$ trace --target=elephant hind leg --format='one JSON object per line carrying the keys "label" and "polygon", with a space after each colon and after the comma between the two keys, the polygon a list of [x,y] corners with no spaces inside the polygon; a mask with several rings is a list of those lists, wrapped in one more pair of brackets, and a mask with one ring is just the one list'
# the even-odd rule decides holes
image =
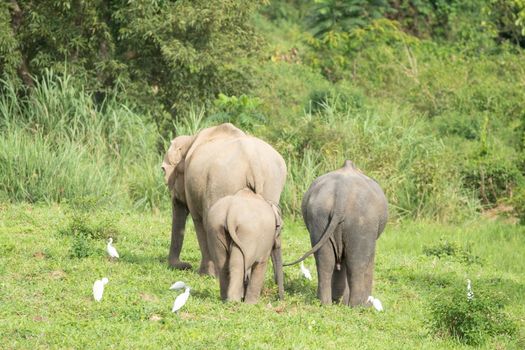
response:
{"label": "elephant hind leg", "polygon": [[219,272],[220,291],[221,299],[223,301],[227,299],[227,295],[229,283],[229,274],[228,257],[226,249],[222,249],[217,256],[216,260],[217,266],[216,266]]}
{"label": "elephant hind leg", "polygon": [[332,279],[334,271],[335,265],[335,258],[331,244],[324,244],[315,254],[315,258],[317,267],[318,279],[318,296],[322,304],[332,304]]}
{"label": "elephant hind leg", "polygon": [[349,290],[347,280],[346,266],[342,263],[340,270],[334,269],[332,280],[332,301],[337,303],[342,301],[344,304],[348,304],[349,294]]}
{"label": "elephant hind leg", "polygon": [[227,294],[227,301],[242,301],[244,294],[244,280],[245,274],[243,254],[240,250],[236,245],[232,245],[228,263],[229,269],[229,282]]}
{"label": "elephant hind leg", "polygon": [[372,291],[373,277],[375,254],[375,239],[371,239],[369,240],[359,240],[359,243],[355,244],[350,247],[350,250],[345,257],[345,261],[350,295],[349,296],[349,306],[365,305],[369,296],[371,295]]}
{"label": "elephant hind leg", "polygon": [[246,293],[245,302],[250,304],[254,304],[258,301],[264,282],[265,273],[267,268],[267,261],[256,263],[252,266],[251,276],[248,285]]}

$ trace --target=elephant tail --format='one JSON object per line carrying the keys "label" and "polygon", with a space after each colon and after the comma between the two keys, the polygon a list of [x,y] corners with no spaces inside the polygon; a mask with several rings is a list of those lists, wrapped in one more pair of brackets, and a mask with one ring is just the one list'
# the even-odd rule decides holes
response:
{"label": "elephant tail", "polygon": [[312,249],[307,252],[300,258],[290,263],[283,264],[283,266],[290,266],[299,263],[304,260],[312,254],[316,252],[332,237],[338,225],[344,220],[342,215],[338,215],[337,212],[334,212],[330,219],[329,223],[318,242],[312,247]]}
{"label": "elephant tail", "polygon": [[243,259],[244,279],[244,283],[246,283],[248,278],[247,273],[246,259],[244,250],[240,242],[240,240],[238,236],[237,236],[235,224],[234,226],[233,221],[235,220],[228,220],[228,217],[226,220],[226,228],[232,240],[238,247],[241,252]]}

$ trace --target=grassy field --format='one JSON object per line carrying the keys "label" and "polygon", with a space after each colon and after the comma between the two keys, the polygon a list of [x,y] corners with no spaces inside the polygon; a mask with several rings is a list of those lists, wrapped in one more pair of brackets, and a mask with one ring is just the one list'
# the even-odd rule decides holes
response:
{"label": "grassy field", "polygon": [[[472,278],[474,293],[490,288],[506,295],[507,302],[504,310],[519,327],[515,337],[498,336],[490,338],[482,347],[489,349],[520,348],[525,347],[525,228],[501,222],[481,220],[456,226],[421,222],[390,223],[378,243],[374,295],[382,300],[386,312],[379,313],[372,309],[353,309],[339,305],[321,307],[316,297],[316,278],[311,282],[301,278],[298,266],[285,269],[286,301],[277,301],[277,290],[268,273],[263,295],[258,305],[227,304],[220,301],[218,283],[213,278],[200,276],[194,271],[174,271],[167,268],[166,257],[168,251],[170,220],[168,212],[149,214],[130,212],[93,212],[89,220],[111,223],[111,230],[102,233],[114,235],[121,258],[113,263],[106,258],[104,238],[88,240],[90,253],[84,258],[71,257],[71,249],[74,239],[66,233],[71,217],[71,210],[64,206],[0,205],[0,207],[0,343],[2,349],[53,348],[249,348],[272,349],[281,348],[388,349],[427,348],[447,349],[467,347],[449,338],[436,335],[429,326],[431,302],[438,297],[447,298],[447,290]],[[307,234],[301,222],[287,222],[283,232],[285,261],[290,261],[308,248]],[[180,314],[171,314],[171,307],[177,293],[169,290],[170,284],[178,280],[186,281],[193,289],[191,297]],[[190,224],[182,257],[197,267],[199,255],[195,234]],[[102,303],[93,302],[91,292],[93,281],[105,276],[109,278]],[[430,248],[438,249],[445,242],[457,248],[458,254],[440,258],[423,253]],[[316,265],[310,257],[305,263],[314,273]]]}

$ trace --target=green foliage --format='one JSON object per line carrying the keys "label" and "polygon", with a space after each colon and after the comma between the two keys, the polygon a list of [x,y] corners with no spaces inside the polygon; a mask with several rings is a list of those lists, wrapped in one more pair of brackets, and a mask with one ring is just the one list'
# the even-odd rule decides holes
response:
{"label": "green foliage", "polygon": [[73,239],[70,250],[70,257],[80,259],[88,257],[94,254],[94,250],[91,244],[91,240],[84,236],[76,235]]}
{"label": "green foliage", "polygon": [[485,10],[495,24],[500,40],[508,40],[525,48],[525,1],[521,0],[512,0],[508,1],[502,0],[490,0],[490,6]]}
{"label": "green foliage", "polygon": [[[399,53],[404,54],[407,50],[407,45],[418,45],[418,39],[403,32],[398,24],[387,19],[377,19],[366,25],[361,28],[356,28],[348,32],[340,31],[334,31],[328,32],[323,38],[307,37],[306,40],[307,44],[313,49],[310,54],[305,57],[305,62],[315,68],[320,69],[323,74],[331,81],[337,81],[343,79],[346,75],[351,74],[355,77],[357,60],[356,56],[360,58],[365,50],[373,51],[376,57],[372,58],[374,62],[386,62],[393,57],[387,57]],[[391,52],[384,52],[380,49],[386,46]]]}
{"label": "green foliage", "polygon": [[146,118],[135,113],[111,96],[97,105],[93,101],[93,96],[80,89],[71,79],[69,75],[60,76],[49,71],[44,79],[35,81],[31,94],[18,98],[14,85],[4,81],[1,88],[6,92],[0,96],[0,189],[0,193],[12,201],[47,202],[59,202],[92,196],[102,203],[114,202],[124,205],[131,202],[143,208],[164,206],[166,194],[159,168],[162,156],[155,151],[159,136],[153,123]]}
{"label": "green foliage", "polygon": [[21,57],[17,49],[18,44],[13,32],[13,29],[11,25],[11,20],[10,7],[13,6],[6,1],[0,4],[0,70],[3,74],[11,77],[15,77],[17,73],[17,69],[20,65]]}
{"label": "green foliage", "polygon": [[70,257],[77,258],[85,258],[96,254],[96,250],[94,247],[97,241],[105,241],[110,237],[114,239],[118,239],[119,231],[116,226],[115,215],[110,213],[94,214],[95,205],[97,200],[93,197],[87,197],[84,199],[77,199],[70,208],[68,215],[68,221],[59,231],[60,235],[64,237],[71,237],[71,244],[69,253]]}
{"label": "green foliage", "polygon": [[307,19],[309,28],[315,37],[324,37],[332,35],[335,32],[347,32],[352,29],[364,26],[371,20],[381,17],[384,13],[388,3],[388,0],[374,0],[370,1],[364,0],[315,0],[309,12],[310,14]]}
{"label": "green foliage", "polygon": [[525,186],[521,186],[523,187],[518,188],[511,199],[510,198],[510,202],[514,209],[514,211],[522,225],[525,225]]}
{"label": "green foliage", "polygon": [[268,121],[266,119],[259,111],[262,101],[258,98],[251,97],[243,94],[239,97],[233,96],[230,97],[220,93],[214,104],[214,110],[217,111],[208,118],[209,123],[217,124],[229,122],[244,130],[253,130],[255,126],[263,124]]}
{"label": "green foliage", "polygon": [[323,105],[317,112],[305,115],[300,122],[288,125],[268,137],[273,145],[286,156],[289,171],[288,182],[283,198],[285,211],[297,214],[302,196],[315,177],[341,167],[345,159],[350,159],[368,175],[376,179],[385,191],[391,205],[391,217],[430,217],[451,220],[458,220],[472,215],[477,203],[463,190],[460,175],[453,164],[449,162],[448,150],[438,141],[429,137],[422,120],[414,120],[410,110],[398,110],[386,107],[379,109],[366,103],[360,108],[353,108],[347,104],[345,109],[339,109],[338,104]]}
{"label": "green foliage", "polygon": [[256,82],[255,96],[259,97],[263,102],[260,108],[263,115],[267,116],[269,122],[267,128],[273,130],[279,130],[283,125],[299,118],[303,115],[305,110],[309,111],[311,104],[311,95],[316,91],[327,91],[332,88],[330,83],[324,79],[322,75],[310,67],[302,64],[292,64],[282,61],[274,62],[270,61],[261,65],[257,74],[260,80]]}
{"label": "green foliage", "polygon": [[451,241],[441,238],[439,243],[431,246],[427,246],[423,247],[423,253],[428,256],[434,256],[440,258],[450,258],[457,261],[468,264],[472,264],[474,263],[481,264],[482,260],[479,256],[472,254],[472,246],[469,241],[464,247],[460,245],[458,241]]}
{"label": "green foliage", "polygon": [[[290,175],[283,198],[286,214],[297,215],[302,194],[316,176],[338,168],[347,157],[380,182],[390,200],[392,218],[416,217],[455,221],[467,218],[484,208],[506,202],[525,181],[523,150],[525,122],[522,106],[525,95],[522,83],[524,53],[510,40],[502,39],[499,18],[513,19],[520,26],[521,1],[504,4],[496,0],[376,1],[319,1],[314,4],[293,0],[269,2],[252,25],[251,18],[257,3],[233,0],[212,3],[180,1],[42,2],[35,4],[19,0],[0,5],[0,15],[11,20],[0,23],[0,52],[0,65],[6,79],[0,86],[0,146],[6,150],[0,157],[0,199],[9,201],[62,202],[92,194],[98,203],[153,210],[170,204],[159,167],[168,140],[175,135],[192,134],[205,127],[228,121],[269,142],[286,158]],[[52,74],[46,67],[54,67],[61,75]],[[315,28],[328,29],[314,37]],[[264,35],[268,45],[259,45]]]}
{"label": "green foliage", "polygon": [[471,345],[479,345],[485,342],[487,337],[498,335],[504,335],[511,338],[517,331],[517,326],[502,310],[506,301],[500,293],[496,293],[487,287],[478,287],[475,280],[473,283],[473,291],[474,295],[472,299],[468,300],[465,286],[448,288],[435,298],[431,306],[431,311],[432,315],[431,326],[436,333],[440,335],[450,336],[460,342]]}
{"label": "green foliage", "polygon": [[311,93],[309,98],[310,102],[309,111],[312,113],[320,112],[329,106],[337,111],[356,110],[364,108],[366,99],[362,91],[351,86],[346,86],[341,84],[338,86],[333,88],[321,90],[313,90]]}
{"label": "green foliage", "polygon": [[258,40],[250,25],[249,19],[257,6],[257,1],[231,0],[217,2],[201,1],[100,1],[41,1],[17,0],[0,6],[0,38],[4,39],[0,48],[0,76],[7,74],[10,78],[21,77],[27,85],[32,85],[29,73],[39,78],[48,67],[61,72],[66,66],[69,72],[82,80],[88,91],[96,93],[97,99],[103,98],[117,86],[126,86],[126,95],[133,104],[151,113],[165,135],[172,120],[186,113],[194,103],[211,102],[219,92],[235,95],[249,88],[249,65],[243,64],[246,58],[257,52]]}
{"label": "green foliage", "polygon": [[96,239],[101,240],[110,238],[117,239],[119,233],[116,227],[114,215],[108,213],[104,213],[96,215],[93,215],[93,211],[89,211],[85,212],[77,209],[72,209],[69,217],[67,225],[59,230],[62,236],[81,237],[92,239]]}

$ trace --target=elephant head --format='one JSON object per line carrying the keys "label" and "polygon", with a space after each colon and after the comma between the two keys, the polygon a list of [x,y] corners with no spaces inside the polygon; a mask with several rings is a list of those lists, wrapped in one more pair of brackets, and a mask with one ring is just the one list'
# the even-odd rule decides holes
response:
{"label": "elephant head", "polygon": [[188,151],[193,142],[194,138],[193,136],[189,136],[183,135],[184,136],[179,136],[172,140],[171,144],[163,160],[161,167],[164,173],[165,181],[169,189],[172,200],[176,199],[184,203],[185,203],[184,179],[184,172],[185,158]]}
{"label": "elephant head", "polygon": [[194,136],[187,136],[185,135],[179,136],[172,140],[170,147],[166,153],[161,167],[164,172],[165,181],[169,189],[172,200],[176,199],[182,203],[186,203],[185,196],[184,170],[186,160],[190,159],[196,148],[200,145],[216,138],[247,136],[246,134],[231,124],[226,122],[225,124],[204,129]]}

